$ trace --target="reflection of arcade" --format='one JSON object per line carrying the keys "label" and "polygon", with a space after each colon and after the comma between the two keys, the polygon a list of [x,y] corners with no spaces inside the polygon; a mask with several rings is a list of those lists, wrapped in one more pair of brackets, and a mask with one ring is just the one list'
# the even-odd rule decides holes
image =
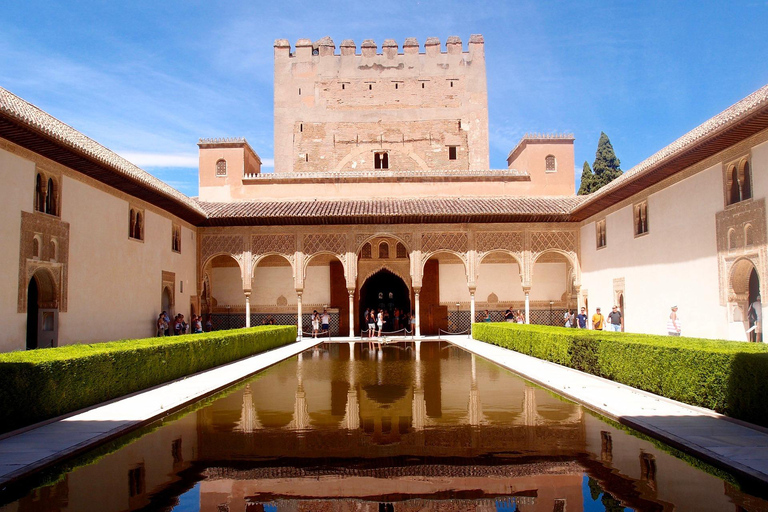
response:
{"label": "reflection of arcade", "polygon": [[410,311],[411,304],[408,288],[401,278],[388,270],[382,269],[369,277],[361,287],[359,309],[361,315],[360,326],[365,324],[362,314],[368,308],[381,309],[389,313],[389,322],[384,327],[384,331],[392,331],[396,329],[407,328],[404,321],[395,326],[394,313],[396,309],[400,311],[403,319],[405,313]]}

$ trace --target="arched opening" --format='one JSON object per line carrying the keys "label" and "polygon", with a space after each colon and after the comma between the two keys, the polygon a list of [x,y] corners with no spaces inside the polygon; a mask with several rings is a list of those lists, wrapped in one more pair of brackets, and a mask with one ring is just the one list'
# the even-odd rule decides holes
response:
{"label": "arched opening", "polygon": [[556,325],[560,326],[564,325],[564,318],[567,311],[576,306],[572,296],[572,264],[566,256],[557,252],[545,252],[536,259],[532,271],[531,291],[529,297],[532,304],[530,315],[530,324]]}
{"label": "arched opening", "polygon": [[240,328],[245,326],[245,296],[243,292],[243,285],[241,271],[239,264],[232,256],[223,254],[214,257],[206,263],[203,273],[210,276],[209,287],[207,291],[210,297],[209,306],[211,313],[212,328],[215,330]]}
{"label": "arched opening", "polygon": [[760,288],[759,277],[755,268],[753,267],[750,273],[748,288],[748,302],[750,305],[750,313],[748,316],[749,322],[749,326],[752,330],[749,337],[750,341],[762,342],[762,307],[760,295]]}
{"label": "arched opening", "polygon": [[383,310],[385,323],[382,331],[391,332],[408,327],[405,320],[406,314],[410,314],[411,308],[411,299],[408,287],[401,277],[386,269],[381,269],[366,279],[360,290],[359,309],[361,317],[366,309]]}
{"label": "arched opening", "polygon": [[729,197],[729,204],[735,204],[741,200],[741,196],[739,188],[739,182],[738,169],[734,166],[729,169],[730,186]]}
{"label": "arched opening", "polygon": [[[520,264],[512,255],[504,251],[495,251],[483,256],[478,267],[478,272],[476,294],[476,321],[483,321],[483,311],[488,308],[492,321],[499,322],[507,320],[505,315],[507,308],[516,315],[524,315],[525,297],[522,285]],[[449,312],[449,321],[451,318],[451,312]]]}
{"label": "arched opening", "polygon": [[466,267],[464,261],[456,254],[445,252],[439,252],[431,256],[424,264],[423,270],[422,287],[420,295],[420,325],[422,334],[437,335],[442,330],[450,332],[460,332],[467,329],[470,324],[470,306],[471,298],[467,284]]}
{"label": "arched opening", "polygon": [[28,350],[32,349],[53,347],[57,345],[58,306],[55,283],[50,273],[42,269],[38,269],[30,280],[27,291],[27,313],[26,346]]}
{"label": "arched opening", "polygon": [[53,180],[50,177],[47,184],[47,192],[45,204],[45,213],[53,215],[56,215],[55,206],[55,189]]}
{"label": "arched opening", "polygon": [[378,258],[381,259],[388,259],[389,257],[389,244],[385,241],[383,241],[379,243],[378,248]]}
{"label": "arched opening", "polygon": [[297,320],[296,312],[298,299],[295,289],[293,274],[293,269],[289,260],[284,256],[273,254],[258,259],[252,275],[251,310],[251,325],[275,324],[284,325],[297,325]]}
{"label": "arched opening", "polygon": [[45,196],[43,186],[42,176],[38,173],[36,177],[35,190],[35,210],[40,212],[44,211],[44,198]]}
{"label": "arched opening", "polygon": [[349,328],[349,303],[343,266],[341,262],[333,253],[317,253],[310,257],[306,264],[302,302],[303,307],[302,326],[304,332],[312,332],[312,315],[315,309],[321,317],[321,327],[324,309],[328,314],[328,326],[331,336],[337,336],[339,332],[347,333]]}
{"label": "arched opening", "polygon": [[750,165],[748,161],[744,161],[741,166],[741,199],[743,200],[751,198],[751,180]]}

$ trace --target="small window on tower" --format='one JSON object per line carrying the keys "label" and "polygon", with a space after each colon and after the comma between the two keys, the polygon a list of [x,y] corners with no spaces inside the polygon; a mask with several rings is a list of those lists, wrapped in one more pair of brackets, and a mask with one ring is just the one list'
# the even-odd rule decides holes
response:
{"label": "small window on tower", "polygon": [[388,152],[375,152],[374,155],[374,169],[388,169]]}
{"label": "small window on tower", "polygon": [[455,146],[450,146],[448,147],[449,151],[449,160],[456,160],[457,158],[457,147]]}
{"label": "small window on tower", "polygon": [[227,168],[225,159],[221,159],[217,161],[216,166],[216,176],[226,176],[227,174]]}
{"label": "small window on tower", "polygon": [[552,155],[548,155],[545,159],[545,168],[546,172],[556,172],[556,160],[554,156]]}

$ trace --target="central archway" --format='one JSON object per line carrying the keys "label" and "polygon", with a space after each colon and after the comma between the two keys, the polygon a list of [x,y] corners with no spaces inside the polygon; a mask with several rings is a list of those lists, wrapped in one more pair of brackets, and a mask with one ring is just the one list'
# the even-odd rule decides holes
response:
{"label": "central archway", "polygon": [[358,309],[360,313],[359,325],[364,326],[363,312],[368,308],[381,309],[388,312],[390,321],[384,328],[389,331],[401,328],[408,328],[406,325],[395,325],[395,311],[398,310],[401,314],[400,319],[406,313],[411,313],[411,299],[408,287],[401,277],[386,269],[381,269],[367,278],[360,289]]}

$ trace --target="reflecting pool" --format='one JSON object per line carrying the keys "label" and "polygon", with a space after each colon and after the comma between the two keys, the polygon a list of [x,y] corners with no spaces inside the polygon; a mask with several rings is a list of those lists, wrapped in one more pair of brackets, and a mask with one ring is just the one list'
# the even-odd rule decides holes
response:
{"label": "reflecting pool", "polygon": [[488,361],[442,341],[374,346],[363,343],[326,343],[272,367],[194,406],[33,478],[22,487],[0,490],[0,511],[129,511],[143,510],[227,512],[420,511],[502,511],[731,510],[768,511],[768,502],[744,490],[735,479],[612,422],[608,422]]}

